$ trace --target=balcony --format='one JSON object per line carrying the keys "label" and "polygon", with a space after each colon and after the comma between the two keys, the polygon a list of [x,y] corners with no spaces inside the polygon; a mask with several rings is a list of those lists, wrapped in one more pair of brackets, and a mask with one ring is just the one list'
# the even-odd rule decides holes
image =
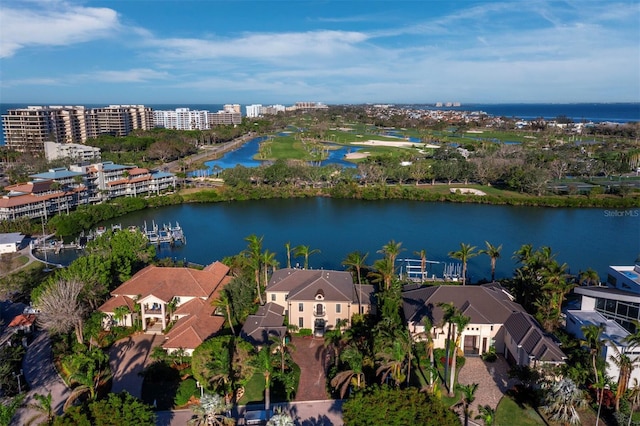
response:
{"label": "balcony", "polygon": [[314,312],[314,317],[322,317],[326,316],[326,309],[319,309],[315,308],[313,312]]}

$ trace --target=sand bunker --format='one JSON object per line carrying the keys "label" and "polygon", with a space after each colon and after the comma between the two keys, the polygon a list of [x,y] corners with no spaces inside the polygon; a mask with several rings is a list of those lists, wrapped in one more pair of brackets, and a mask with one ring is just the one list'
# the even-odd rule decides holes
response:
{"label": "sand bunker", "polygon": [[358,159],[362,159],[367,157],[370,156],[370,152],[351,152],[353,153],[348,153],[344,155],[345,159],[349,159],[353,160]]}
{"label": "sand bunker", "polygon": [[475,189],[471,188],[450,188],[450,192],[454,194],[459,193],[465,195],[471,195],[484,196],[487,194],[486,193],[480,190]]}
{"label": "sand bunker", "polygon": [[410,142],[403,141],[403,142],[390,141],[372,140],[366,140],[368,141],[356,142],[352,142],[352,144],[372,146],[376,146],[399,147],[404,147],[423,146],[421,144]]}

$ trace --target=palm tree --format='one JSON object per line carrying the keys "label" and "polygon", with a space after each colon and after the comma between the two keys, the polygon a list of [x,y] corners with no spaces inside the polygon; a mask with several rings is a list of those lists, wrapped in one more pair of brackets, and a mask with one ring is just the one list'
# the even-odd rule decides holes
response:
{"label": "palm tree", "polygon": [[275,270],[278,264],[275,253],[268,251],[270,250],[266,250],[260,255],[260,259],[264,276],[264,287],[266,287],[268,283],[268,268],[271,267]]}
{"label": "palm tree", "polygon": [[347,365],[350,369],[339,372],[331,381],[332,387],[340,389],[340,396],[342,399],[351,385],[358,389],[365,387],[365,380],[363,371],[364,363],[364,356],[358,349],[353,346],[349,346],[344,350],[340,356],[340,360]]}
{"label": "palm tree", "polygon": [[94,364],[89,364],[86,371],[77,371],[70,375],[69,380],[78,384],[77,386],[73,388],[68,398],[63,407],[65,411],[72,405],[75,400],[83,396],[87,396],[92,401],[97,399],[99,388],[108,382],[111,378],[112,374],[108,365],[99,365],[102,363],[96,363]]}
{"label": "palm tree", "polygon": [[[359,251],[355,251],[348,254],[344,260],[342,261],[342,265],[348,266],[351,269],[355,269],[357,276],[357,282],[358,286],[362,285],[361,276],[361,269],[365,266],[365,262],[368,255],[368,253],[363,254]],[[357,287],[356,292],[358,303],[358,314],[362,311],[361,307],[360,292]]]}
{"label": "palm tree", "polygon": [[481,419],[485,426],[493,426],[495,421],[495,410],[489,405],[478,405],[478,409],[479,413],[475,418],[476,420]]}
{"label": "palm tree", "polygon": [[558,324],[565,295],[571,291],[576,285],[567,280],[568,276],[567,271],[566,273],[568,267],[566,263],[561,265],[553,259],[542,272],[543,285],[542,289],[550,292],[553,297],[549,297],[548,299],[551,303],[552,310],[555,314],[555,318],[551,318],[555,328]]}
{"label": "palm tree", "polygon": [[336,322],[336,326],[326,331],[324,335],[324,348],[330,348],[336,367],[337,367],[342,346],[343,346],[346,340],[341,328],[348,324],[348,320],[344,319],[338,319]]}
{"label": "palm tree", "polygon": [[600,374],[598,370],[597,361],[601,355],[604,342],[601,337],[605,329],[604,324],[594,325],[596,324],[590,324],[580,327],[585,340],[580,340],[580,344],[588,347],[591,355],[592,366],[594,375],[593,383],[598,383]]}
{"label": "palm tree", "polygon": [[434,351],[435,347],[433,338],[432,329],[433,327],[431,319],[426,315],[423,319],[424,332],[420,333],[416,337],[421,339],[424,338],[426,352],[430,362],[427,381],[430,386],[432,385],[434,380],[433,373],[435,364],[434,355]]}
{"label": "palm tree", "polygon": [[451,369],[449,387],[450,393],[453,393],[455,383],[456,373],[457,354],[460,343],[461,337],[465,329],[470,321],[470,317],[463,315],[460,311],[456,310],[456,314],[452,317],[450,321],[454,324],[456,332],[456,336],[453,348],[451,362]]}
{"label": "palm tree", "polygon": [[620,407],[620,401],[627,389],[630,381],[630,379],[636,363],[638,362],[639,358],[634,356],[630,357],[628,354],[621,351],[613,341],[611,346],[614,350],[614,354],[610,359],[617,367],[619,371],[616,393],[615,397],[616,411],[619,411]]}
{"label": "palm tree", "polygon": [[401,248],[403,242],[395,242],[394,240],[390,240],[387,244],[383,245],[382,249],[377,252],[383,254],[390,260],[392,265],[395,265],[395,261],[397,257],[404,249]]}
{"label": "palm tree", "polygon": [[385,348],[375,356],[380,361],[380,365],[376,371],[376,375],[381,375],[381,381],[383,384],[389,375],[394,381],[396,387],[399,387],[406,377],[404,371],[405,359],[407,355],[403,346],[398,340],[394,340],[389,347]]}
{"label": "palm tree", "polygon": [[265,346],[258,352],[254,362],[255,362],[256,366],[263,374],[265,381],[265,410],[269,411],[270,407],[270,380],[273,367],[272,368],[271,352],[269,347]]}
{"label": "palm tree", "polygon": [[420,267],[421,275],[421,283],[424,283],[425,279],[426,265],[427,258],[427,254],[425,249],[423,249],[419,251],[415,251],[414,254],[420,256],[421,262]]}
{"label": "palm tree", "polygon": [[448,376],[448,372],[450,365],[450,358],[451,350],[450,350],[452,335],[452,320],[455,315],[457,310],[455,306],[451,303],[439,302],[438,306],[443,310],[442,327],[446,324],[448,329],[447,333],[445,353],[444,380],[442,380],[446,383]]}
{"label": "palm tree", "polygon": [[26,426],[34,424],[52,426],[56,417],[56,413],[52,405],[52,396],[50,390],[47,396],[36,393],[33,397],[37,401],[26,405],[30,410],[38,412],[27,421]]}
{"label": "palm tree", "polygon": [[475,393],[478,387],[478,383],[473,383],[465,385],[457,384],[456,389],[462,392],[461,400],[459,404],[461,404],[463,408],[464,418],[464,422],[465,426],[469,425],[468,424],[468,420],[472,412],[470,409],[471,404],[475,401]]}
{"label": "palm tree", "polygon": [[579,282],[581,285],[592,286],[598,285],[600,282],[600,278],[597,272],[593,268],[589,268],[585,271],[581,272],[579,278]]}
{"label": "palm tree", "polygon": [[496,247],[487,241],[485,241],[486,249],[478,251],[481,254],[485,254],[490,257],[491,273],[491,281],[494,282],[495,280],[495,272],[497,259],[500,258],[502,248],[502,244]]}
{"label": "palm tree", "polygon": [[308,269],[309,265],[309,256],[313,254],[320,253],[320,249],[315,249],[311,250],[309,245],[299,245],[294,248],[294,253],[296,257],[304,257],[304,269]]}
{"label": "palm tree", "polygon": [[228,323],[233,335],[235,336],[235,332],[232,321],[231,314],[231,304],[228,292],[224,288],[220,293],[218,298],[212,301],[212,305],[217,308],[221,308],[224,309],[226,314]]}
{"label": "palm tree", "polygon": [[634,378],[633,382],[633,386],[632,386],[628,395],[628,400],[631,406],[629,415],[628,426],[632,426],[631,425],[633,414],[640,406],[640,386],[637,378]]}
{"label": "palm tree", "polygon": [[254,271],[254,275],[256,287],[260,305],[264,304],[262,297],[262,292],[260,284],[260,257],[262,250],[262,243],[263,237],[258,237],[254,234],[252,234],[245,238],[248,243],[248,248],[244,252],[247,259],[247,262]]}
{"label": "palm tree", "polygon": [[266,425],[267,426],[294,426],[294,422],[291,416],[287,413],[283,411],[281,407],[277,407],[274,411],[274,415],[270,418]]}
{"label": "palm tree", "polygon": [[395,271],[394,263],[393,263],[390,258],[383,258],[375,261],[373,267],[376,271],[369,274],[373,277],[373,282],[383,284],[383,288],[386,290],[390,290]]}
{"label": "palm tree", "polygon": [[287,268],[291,269],[291,244],[288,240],[285,244],[286,255],[287,259]]}
{"label": "palm tree", "polygon": [[462,284],[465,285],[466,283],[466,276],[467,264],[468,260],[478,255],[478,253],[473,251],[476,249],[476,246],[471,246],[470,244],[460,243],[460,250],[456,251],[449,252],[449,257],[462,261]]}
{"label": "palm tree", "polygon": [[296,348],[294,344],[288,341],[286,334],[279,335],[273,335],[268,338],[272,342],[271,347],[272,353],[278,352],[280,354],[281,368],[281,373],[285,373],[286,359],[288,353],[295,352]]}

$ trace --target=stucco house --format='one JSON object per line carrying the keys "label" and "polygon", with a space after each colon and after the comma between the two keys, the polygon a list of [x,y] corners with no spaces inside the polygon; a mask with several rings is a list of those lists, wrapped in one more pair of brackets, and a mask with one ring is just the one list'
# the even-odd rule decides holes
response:
{"label": "stucco house", "polygon": [[467,355],[481,355],[489,351],[493,347],[497,353],[502,354],[512,363],[534,367],[541,364],[559,364],[564,363],[565,356],[555,339],[546,333],[540,326],[500,285],[494,283],[480,286],[441,285],[437,286],[411,286],[402,293],[404,315],[411,333],[417,339],[421,339],[425,332],[423,318],[428,317],[433,326],[430,332],[434,340],[435,347],[445,348],[447,334],[447,327],[443,320],[443,310],[439,305],[443,303],[451,303],[464,315],[470,318],[470,322],[461,335],[461,350]]}
{"label": "stucco house", "polygon": [[[145,333],[162,334],[172,320],[176,322],[166,335],[163,347],[170,352],[179,349],[183,349],[190,354],[199,344],[219,331],[224,322],[224,317],[216,315],[216,310],[212,303],[218,296],[220,291],[231,279],[228,266],[216,261],[201,270],[183,267],[160,267],[151,265],[138,272],[130,279],[111,292],[111,297],[98,309],[106,315],[104,324],[105,328],[115,325],[130,326],[139,320]],[[135,307],[136,303],[140,306],[138,315]],[[123,314],[118,307],[126,307]]]}
{"label": "stucco house", "polygon": [[349,325],[352,315],[359,312],[363,314],[371,312],[375,307],[373,286],[354,284],[352,275],[347,271],[325,270],[312,270],[285,268],[274,272],[266,288],[267,302],[271,302],[283,307],[289,323],[303,329],[311,329],[315,335],[322,336],[328,327],[334,327],[338,320],[346,320]]}
{"label": "stucco house", "polygon": [[[617,322],[612,319],[608,319],[598,312],[594,311],[568,310],[566,313],[566,330],[579,339],[584,339],[584,334],[582,328],[589,325],[603,326],[603,331],[601,337],[603,342],[601,355],[606,361],[606,375],[610,377],[615,381],[618,380],[620,371],[614,360],[618,353],[622,353],[628,356],[632,360],[640,361],[640,347],[633,347],[623,341],[630,333]],[[631,375],[631,382],[635,379],[640,380],[640,369],[634,368]]]}

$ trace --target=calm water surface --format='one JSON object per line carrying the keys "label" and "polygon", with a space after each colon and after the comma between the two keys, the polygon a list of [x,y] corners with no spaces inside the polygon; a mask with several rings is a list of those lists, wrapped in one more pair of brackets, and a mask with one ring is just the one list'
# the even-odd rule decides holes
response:
{"label": "calm water surface", "polygon": [[[186,246],[173,249],[161,248],[158,255],[204,264],[238,253],[246,248],[245,237],[252,234],[264,237],[264,248],[277,253],[281,265],[287,264],[284,245],[288,240],[292,246],[307,245],[322,252],[310,256],[311,268],[343,269],[341,262],[348,253],[357,250],[369,253],[368,264],[381,257],[377,250],[391,239],[400,242],[405,250],[399,257],[417,257],[413,252],[425,249],[429,260],[451,262],[447,252],[458,250],[462,241],[484,249],[485,239],[495,245],[503,244],[502,256],[497,263],[497,277],[511,277],[515,264],[511,254],[522,245],[529,243],[537,248],[544,245],[550,246],[560,262],[568,264],[573,274],[592,266],[605,279],[607,265],[631,265],[640,254],[640,210],[564,209],[413,202],[401,200],[383,201],[340,200],[324,198],[289,200],[269,200],[172,206],[136,212],[113,221],[124,226],[155,222],[160,224],[178,221],[185,231],[187,242]],[[474,281],[490,276],[489,258],[483,254],[469,261],[469,277]],[[441,275],[443,264],[432,265],[432,272]]]}

